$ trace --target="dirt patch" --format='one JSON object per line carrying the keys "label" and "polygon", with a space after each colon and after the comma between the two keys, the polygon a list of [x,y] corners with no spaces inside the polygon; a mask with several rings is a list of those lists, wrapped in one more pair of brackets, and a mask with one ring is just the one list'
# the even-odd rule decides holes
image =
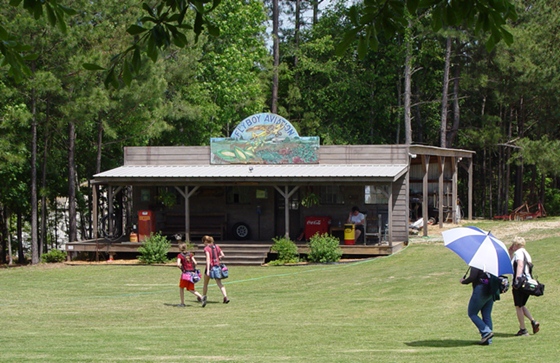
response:
{"label": "dirt patch", "polygon": [[[560,220],[556,219],[537,219],[539,220],[527,221],[480,221],[486,225],[481,229],[490,230],[493,235],[508,245],[515,236],[520,236],[525,238],[528,242],[533,240],[540,239],[547,237],[560,237]],[[428,226],[428,237],[423,237],[422,232],[417,236],[410,236],[410,241],[416,243],[442,241],[442,232],[446,230],[462,226],[477,225],[479,221],[465,221],[460,224],[445,223],[441,229],[438,225]],[[491,223],[491,227],[487,226]]]}

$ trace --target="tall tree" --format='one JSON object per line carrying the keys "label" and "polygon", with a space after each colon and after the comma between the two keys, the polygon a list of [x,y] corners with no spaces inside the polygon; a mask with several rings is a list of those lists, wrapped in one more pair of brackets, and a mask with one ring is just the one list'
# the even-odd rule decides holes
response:
{"label": "tall tree", "polygon": [[279,70],[280,59],[279,34],[279,5],[278,0],[272,0],[272,15],[273,27],[272,31],[273,47],[273,73],[272,86],[271,109],[271,113],[278,113],[278,98],[279,76],[278,74]]}

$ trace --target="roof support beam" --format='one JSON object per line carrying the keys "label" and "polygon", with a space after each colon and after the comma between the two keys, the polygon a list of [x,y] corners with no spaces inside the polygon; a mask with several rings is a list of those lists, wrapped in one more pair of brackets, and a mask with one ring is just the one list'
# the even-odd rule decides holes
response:
{"label": "roof support beam", "polygon": [[283,190],[279,187],[275,185],[274,187],[284,198],[285,221],[285,238],[290,239],[290,235],[289,234],[290,230],[289,213],[289,200],[292,195],[301,187],[299,186],[294,186],[290,192],[289,187],[288,185],[284,186],[284,190]]}
{"label": "roof support beam", "polygon": [[190,205],[189,200],[190,202],[190,198],[199,188],[199,186],[194,186],[189,192],[189,187],[187,186],[184,187],[184,191],[180,188],[176,186],[175,185],[175,189],[182,195],[185,200],[185,240],[186,242],[190,242]]}
{"label": "roof support beam", "polygon": [[444,208],[443,204],[444,198],[444,183],[445,161],[445,156],[438,156],[439,177],[438,182],[438,213],[439,227],[442,228],[444,220]]}
{"label": "roof support beam", "polygon": [[423,236],[426,237],[428,236],[428,205],[429,201],[428,190],[428,183],[430,155],[422,155],[421,157],[423,178],[422,188],[423,188],[422,212],[423,224],[424,228],[423,229]]}

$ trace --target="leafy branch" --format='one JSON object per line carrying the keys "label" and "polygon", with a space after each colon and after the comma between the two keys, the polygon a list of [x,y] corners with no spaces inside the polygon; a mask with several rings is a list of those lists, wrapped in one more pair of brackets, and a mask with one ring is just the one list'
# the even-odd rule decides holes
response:
{"label": "leafy branch", "polygon": [[[128,27],[127,31],[134,39],[133,44],[127,49],[111,58],[109,67],[105,67],[91,63],[84,63],[83,68],[92,71],[102,71],[106,72],[104,83],[106,87],[121,88],[121,82],[128,86],[139,72],[142,65],[142,53],[144,53],[154,62],[158,61],[160,51],[173,45],[183,49],[188,43],[186,32],[193,31],[195,35],[195,42],[205,29],[211,36],[219,36],[219,28],[211,23],[205,16],[220,4],[221,0],[158,0],[155,6],[151,6],[146,2],[142,2],[142,9],[147,14]],[[25,62],[37,59],[38,55],[34,54],[22,55],[31,51],[31,47],[22,43],[6,29],[0,25],[0,52],[3,57],[0,60],[0,66],[10,66],[9,72],[18,83],[32,74]],[[10,0],[10,5],[16,7],[23,3],[23,8],[30,12],[36,20],[46,15],[51,26],[57,26],[65,34],[67,29],[65,15],[73,15],[78,14],[75,10],[61,4],[56,0]],[[194,25],[189,24],[185,21],[188,10],[195,11]]]}
{"label": "leafy branch", "polygon": [[[194,31],[196,36],[195,43],[205,27],[210,35],[219,37],[219,29],[208,21],[205,16],[219,5],[222,0],[161,0],[156,7],[152,7],[146,3],[142,3],[142,8],[148,15],[139,19],[137,24],[130,25],[127,31],[135,40],[133,45],[113,57],[109,68],[105,68],[95,64],[87,63],[83,65],[85,69],[95,71],[103,70],[107,72],[104,82],[105,87],[120,88],[120,78],[126,86],[130,85],[134,76],[138,74],[142,65],[141,53],[145,51],[146,55],[155,63],[159,57],[159,51],[168,48],[173,45],[180,48],[187,46],[188,42],[185,31]],[[184,22],[188,9],[193,9],[196,13],[193,26]]]}
{"label": "leafy branch", "polygon": [[470,29],[474,29],[475,34],[491,33],[486,42],[486,48],[491,51],[497,43],[503,39],[508,44],[513,43],[513,35],[504,27],[508,19],[517,20],[517,15],[514,5],[510,0],[482,0],[460,1],[434,0],[407,0],[403,1],[381,0],[365,0],[351,7],[348,13],[348,17],[351,24],[350,29],[346,31],[341,42],[337,46],[337,54],[341,55],[354,41],[358,40],[358,56],[363,59],[368,49],[378,50],[378,35],[382,33],[403,33],[407,25],[407,14],[415,14],[421,10],[430,12],[432,29],[435,33],[445,27],[456,27],[463,26]]}

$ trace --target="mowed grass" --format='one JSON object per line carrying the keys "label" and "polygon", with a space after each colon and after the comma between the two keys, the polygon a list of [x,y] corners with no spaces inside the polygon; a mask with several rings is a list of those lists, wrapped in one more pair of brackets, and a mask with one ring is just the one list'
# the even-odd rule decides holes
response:
{"label": "mowed grass", "polygon": [[440,242],[414,243],[393,256],[343,264],[293,266],[289,267],[230,267],[230,279],[224,280],[232,303],[221,304],[221,296],[216,285],[210,285],[208,305],[202,309],[191,294],[186,294],[187,307],[179,309],[178,269],[167,266],[132,266],[100,265],[90,266],[44,265],[18,268],[0,269],[0,362],[347,362],[521,362],[557,362],[560,356],[560,317],[557,307],[560,301],[558,287],[560,244],[556,237],[528,242],[539,279],[546,284],[545,296],[531,297],[527,306],[542,325],[541,333],[527,337],[515,337],[518,327],[510,292],[495,304],[493,316],[495,336],[492,346],[477,346],[478,332],[465,313],[472,287],[458,284],[467,266]]}

